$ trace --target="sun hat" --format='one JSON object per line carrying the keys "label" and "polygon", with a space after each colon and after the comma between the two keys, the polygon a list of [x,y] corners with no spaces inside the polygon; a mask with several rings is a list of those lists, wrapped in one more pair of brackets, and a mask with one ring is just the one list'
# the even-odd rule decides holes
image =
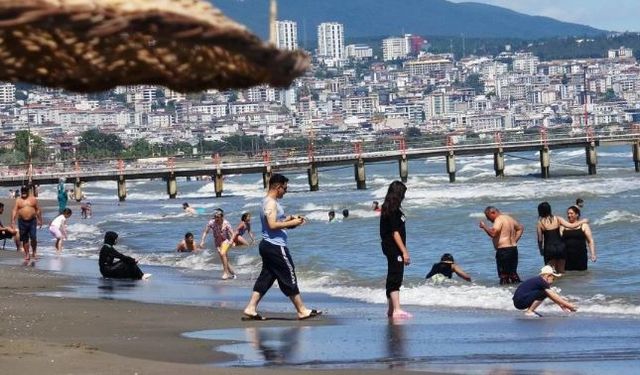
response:
{"label": "sun hat", "polygon": [[558,273],[557,274],[553,267],[549,265],[546,265],[540,269],[540,271],[539,275],[545,275],[550,274],[556,277],[560,277],[562,275]]}

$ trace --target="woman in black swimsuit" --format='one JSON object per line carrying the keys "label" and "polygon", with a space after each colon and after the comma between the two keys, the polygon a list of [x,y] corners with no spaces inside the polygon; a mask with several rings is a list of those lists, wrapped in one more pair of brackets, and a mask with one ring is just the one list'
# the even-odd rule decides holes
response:
{"label": "woman in black swimsuit", "polygon": [[[566,253],[566,259],[565,270],[570,271],[582,271],[587,270],[588,259],[587,244],[589,249],[591,262],[595,262],[597,258],[596,256],[595,243],[590,228],[588,224],[582,224],[578,229],[567,229],[563,228],[561,231],[562,238],[565,245]],[[567,211],[567,218],[570,224],[580,220],[580,209],[575,206],[570,206]]]}
{"label": "woman in black swimsuit", "polygon": [[562,274],[565,270],[566,254],[565,245],[561,238],[560,231],[561,226],[567,228],[576,229],[587,222],[586,220],[581,220],[574,223],[569,223],[561,217],[553,215],[549,202],[541,202],[538,207],[538,212],[539,218],[537,226],[537,236],[538,246],[540,253],[544,258],[544,263],[553,267],[558,272]]}

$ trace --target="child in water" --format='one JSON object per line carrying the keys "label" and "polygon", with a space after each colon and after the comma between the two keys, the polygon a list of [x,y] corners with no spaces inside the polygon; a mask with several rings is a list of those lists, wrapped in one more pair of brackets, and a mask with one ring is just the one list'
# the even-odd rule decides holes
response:
{"label": "child in water", "polygon": [[452,255],[448,253],[446,253],[441,256],[440,262],[433,265],[431,271],[426,275],[425,279],[430,279],[436,282],[442,282],[445,278],[451,279],[453,274],[454,273],[468,282],[472,281],[470,276],[464,272],[464,270],[454,262],[454,259]]}
{"label": "child in water", "polygon": [[60,214],[52,221],[49,227],[49,231],[56,239],[55,247],[57,252],[61,252],[62,248],[63,240],[67,238],[66,223],[67,219],[72,215],[72,211],[68,208],[64,208]]}

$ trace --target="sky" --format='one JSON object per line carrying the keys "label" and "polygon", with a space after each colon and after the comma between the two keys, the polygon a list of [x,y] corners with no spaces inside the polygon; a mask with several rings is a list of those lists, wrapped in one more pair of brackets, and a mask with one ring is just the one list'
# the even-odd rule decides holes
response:
{"label": "sky", "polygon": [[475,2],[499,6],[530,15],[537,15],[550,17],[558,20],[582,24],[609,31],[640,31],[640,23],[638,17],[640,13],[640,0],[449,0],[455,2]]}

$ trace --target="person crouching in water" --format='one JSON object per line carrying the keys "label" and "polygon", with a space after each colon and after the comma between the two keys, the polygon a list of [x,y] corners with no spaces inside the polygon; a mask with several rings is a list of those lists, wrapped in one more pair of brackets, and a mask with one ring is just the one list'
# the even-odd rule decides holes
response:
{"label": "person crouching in water", "polygon": [[100,272],[104,278],[127,279],[138,279],[148,278],[149,274],[144,274],[137,265],[137,261],[133,258],[122,254],[114,249],[114,245],[116,244],[118,237],[118,233],[111,231],[107,231],[104,238],[104,243],[100,251],[99,262]]}
{"label": "person crouching in water", "polygon": [[569,312],[575,312],[577,308],[551,289],[551,285],[559,275],[552,266],[547,265],[542,267],[538,276],[529,279],[522,283],[516,290],[513,297],[514,306],[518,309],[525,310],[525,315],[530,316],[536,316],[541,317],[541,315],[535,311],[541,304],[548,297],[564,311]]}
{"label": "person crouching in water", "polygon": [[55,247],[57,252],[61,252],[62,250],[63,239],[67,239],[66,223],[67,219],[72,216],[72,211],[68,208],[64,208],[61,213],[51,223],[49,227],[50,232],[56,239]]}
{"label": "person crouching in water", "polygon": [[452,279],[453,272],[466,281],[471,282],[471,278],[460,266],[455,263],[452,254],[446,253],[442,255],[439,263],[433,264],[432,268],[425,278],[433,280],[435,282],[439,282],[444,281],[445,278]]}

